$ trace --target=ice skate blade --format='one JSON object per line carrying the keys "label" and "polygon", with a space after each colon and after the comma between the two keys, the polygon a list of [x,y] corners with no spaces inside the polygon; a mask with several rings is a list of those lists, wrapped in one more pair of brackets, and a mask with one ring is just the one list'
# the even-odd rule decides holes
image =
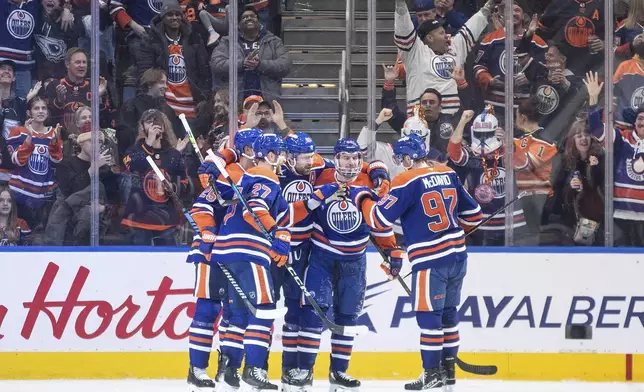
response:
{"label": "ice skate blade", "polygon": [[237,392],[257,392],[266,391],[270,391],[273,389],[260,389],[256,387],[254,387],[241,380],[240,383],[240,387]]}
{"label": "ice skate blade", "polygon": [[199,387],[195,385],[189,384],[188,392],[216,392],[217,390],[217,385],[213,388]]}
{"label": "ice skate blade", "polygon": [[454,385],[445,385],[442,387],[442,391],[445,392],[457,392],[456,386]]}
{"label": "ice skate blade", "polygon": [[360,387],[345,387],[338,385],[331,384],[329,388],[329,392],[358,392],[360,391]]}
{"label": "ice skate blade", "polygon": [[217,382],[216,385],[215,392],[238,392],[239,390],[240,389],[229,385],[222,381],[221,382]]}
{"label": "ice skate blade", "polygon": [[312,391],[312,386],[296,386],[284,384],[282,384],[280,388],[280,392],[308,392]]}

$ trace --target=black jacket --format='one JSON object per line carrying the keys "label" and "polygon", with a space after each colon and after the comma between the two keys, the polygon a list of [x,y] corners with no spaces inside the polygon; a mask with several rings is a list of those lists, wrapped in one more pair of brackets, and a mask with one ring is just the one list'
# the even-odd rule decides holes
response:
{"label": "black jacket", "polygon": [[128,148],[132,147],[138,135],[138,127],[142,114],[147,110],[152,109],[156,109],[164,113],[168,118],[172,124],[175,135],[179,138],[184,138],[186,133],[181,123],[173,109],[168,105],[163,97],[159,98],[154,98],[151,96],[140,92],[136,97],[126,102],[121,108],[116,126],[116,136],[118,141],[119,151],[119,156],[122,158]]}
{"label": "black jacket", "polygon": [[[181,28],[181,43],[183,47],[183,55],[186,66],[186,72],[191,88],[195,104],[203,100],[207,99],[212,89],[212,79],[209,67],[209,61],[205,45],[200,35],[192,30],[188,23],[184,22]],[[141,50],[139,62],[137,65],[138,76],[138,80],[147,69],[154,68],[158,68],[168,72],[168,44],[162,20],[158,17],[152,20],[152,26],[146,29],[149,38],[141,46]]]}

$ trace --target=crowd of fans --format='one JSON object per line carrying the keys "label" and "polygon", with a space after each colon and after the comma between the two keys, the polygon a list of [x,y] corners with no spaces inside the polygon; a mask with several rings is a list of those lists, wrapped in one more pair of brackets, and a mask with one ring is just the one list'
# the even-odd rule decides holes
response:
{"label": "crowd of fans", "polygon": [[[100,243],[106,245],[178,245],[190,242],[191,231],[145,160],[150,155],[172,183],[187,207],[202,189],[197,174],[200,155],[226,141],[230,109],[239,112],[239,125],[284,134],[290,131],[280,104],[282,81],[292,70],[292,60],[280,36],[282,0],[239,0],[238,15],[231,15],[227,0],[100,0],[100,26],[91,26],[90,0],[4,0],[0,6],[0,75],[0,245],[86,245],[90,243],[92,183],[98,179]],[[423,132],[431,149],[432,162],[452,166],[489,216],[504,201],[506,186],[529,193],[514,205],[514,236],[516,245],[604,245],[604,220],[614,218],[616,246],[644,246],[644,34],[644,0],[397,0],[391,41],[399,50],[383,68],[382,110],[375,124],[387,123],[396,133]],[[604,164],[606,157],[603,94],[607,86],[614,90],[614,199],[605,201]],[[100,29],[99,113],[92,113],[89,56],[93,28]],[[467,241],[474,245],[504,245],[506,215],[499,215]],[[239,21],[237,64],[230,64],[228,20],[233,17]],[[514,84],[514,130],[504,125],[505,87]],[[511,31],[514,42],[514,80],[506,80],[505,34]],[[92,159],[91,120],[99,121],[101,150],[99,160]],[[613,42],[604,42],[605,24],[612,17],[616,28]],[[179,117],[182,113],[197,137],[196,152]],[[240,109],[229,107],[229,89],[239,92]],[[407,107],[398,107],[396,88],[405,87]],[[238,86],[229,85],[229,67],[238,69]],[[615,70],[604,70],[604,56],[615,56]],[[614,203],[615,217],[604,217],[604,202]],[[614,15],[604,15],[604,1],[614,1]],[[505,184],[506,170],[514,171],[514,184]],[[505,7],[512,7],[513,20],[504,22]],[[514,133],[514,146],[504,146],[508,132]],[[512,163],[503,159],[507,148],[514,150]],[[612,85],[604,86],[605,75],[613,75]],[[97,166],[99,179],[91,178]]]}

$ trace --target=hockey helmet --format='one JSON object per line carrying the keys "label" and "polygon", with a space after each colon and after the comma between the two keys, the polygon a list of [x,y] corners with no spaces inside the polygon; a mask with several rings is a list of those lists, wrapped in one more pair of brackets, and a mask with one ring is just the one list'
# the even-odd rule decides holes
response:
{"label": "hockey helmet", "polygon": [[287,148],[287,157],[286,162],[291,171],[295,172],[301,175],[306,175],[310,174],[311,168],[313,163],[313,159],[316,148],[315,142],[313,140],[309,135],[303,132],[297,132],[287,136],[285,141]]}
{"label": "hockey helmet", "polygon": [[471,148],[476,155],[485,156],[492,153],[501,148],[503,144],[503,140],[495,136],[496,131],[499,125],[498,121],[494,113],[493,107],[490,105],[479,115],[475,118],[471,127]]}
{"label": "hockey helmet", "polygon": [[[263,134],[255,140],[253,147],[255,154],[256,159],[264,159],[273,166],[280,165],[280,156],[286,152],[286,144],[283,139],[279,136],[275,134]],[[274,162],[268,161],[267,157],[270,152],[274,153],[278,156]]]}
{"label": "hockey helmet", "polygon": [[249,159],[254,159],[255,155],[251,156],[244,154],[244,149],[247,145],[253,148],[254,143],[263,133],[260,129],[254,128],[244,128],[246,129],[241,129],[235,134],[234,141],[235,149],[243,156]]}
{"label": "hockey helmet", "polygon": [[401,130],[401,137],[405,137],[411,134],[417,134],[428,146],[430,134],[427,122],[424,119],[421,113],[419,105],[415,105],[413,112],[413,115],[406,120]]}
{"label": "hockey helmet", "polygon": [[410,168],[403,165],[403,159],[405,155],[409,156],[412,160],[413,165],[413,160],[426,158],[427,150],[424,142],[417,134],[411,134],[400,139],[394,144],[393,151],[394,152],[393,159],[397,165],[402,165],[406,170]]}
{"label": "hockey helmet", "polygon": [[[341,138],[336,143],[334,149],[334,161],[336,172],[346,179],[350,182],[356,179],[362,169],[362,152],[358,143],[353,138]],[[339,158],[348,156],[349,157],[358,157],[356,161],[351,160],[342,162]]]}

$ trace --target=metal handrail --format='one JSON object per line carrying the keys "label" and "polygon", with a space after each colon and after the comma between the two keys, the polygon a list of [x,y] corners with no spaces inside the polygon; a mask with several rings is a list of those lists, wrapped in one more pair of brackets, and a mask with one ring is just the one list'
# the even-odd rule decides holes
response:
{"label": "metal handrail", "polygon": [[339,72],[338,99],[340,106],[340,111],[339,115],[340,119],[340,128],[339,132],[340,134],[339,138],[344,138],[347,133],[346,125],[346,121],[348,109],[348,104],[345,93],[346,87],[346,60],[347,54],[346,50],[343,49],[341,59],[341,68]]}
{"label": "metal handrail", "polygon": [[345,137],[349,134],[350,108],[350,96],[349,91],[351,84],[351,60],[353,48],[354,36],[355,0],[346,0],[345,27],[346,25],[345,38],[345,49],[343,53],[343,62],[342,66],[343,70],[342,74],[344,82],[343,86],[339,86],[339,93],[341,97],[340,130],[340,137]]}

